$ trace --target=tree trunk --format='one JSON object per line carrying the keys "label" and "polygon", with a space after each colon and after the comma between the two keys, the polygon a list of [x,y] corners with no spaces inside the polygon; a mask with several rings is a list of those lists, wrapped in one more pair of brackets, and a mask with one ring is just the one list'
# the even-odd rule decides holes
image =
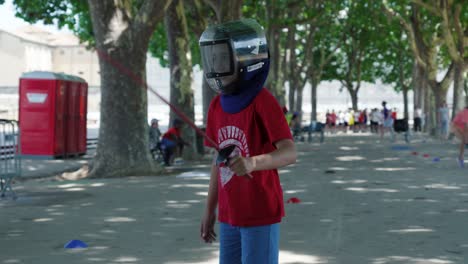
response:
{"label": "tree trunk", "polygon": [[122,6],[117,6],[114,1],[98,1],[88,0],[89,7],[99,60],[101,76],[101,94],[99,139],[95,158],[90,172],[89,177],[107,177],[151,174],[161,170],[155,166],[150,155],[148,145],[147,100],[146,78],[145,74],[146,58],[150,37],[157,23],[161,18],[168,1],[160,1],[156,3],[149,1],[144,1],[138,15],[129,21],[129,18],[124,15],[125,11]]}
{"label": "tree trunk", "polygon": [[[268,29],[268,36],[270,56],[270,68],[269,75],[267,79],[267,86],[271,92],[275,97],[281,105],[285,105],[285,97],[284,99],[285,93],[283,88],[281,85],[281,54],[280,49],[281,51],[280,40],[280,32],[273,27]],[[292,86],[290,82],[290,90]]]}
{"label": "tree trunk", "polygon": [[[216,6],[212,6],[216,15],[218,24],[227,21],[240,19],[242,12],[242,8],[243,0],[235,0],[233,1],[218,1],[218,4]],[[202,98],[203,105],[202,110],[203,108],[203,117],[204,123],[206,123],[206,119],[210,103],[211,103],[212,99],[216,96],[216,92],[211,89],[208,85],[206,81],[203,76],[202,92],[203,100]]]}
{"label": "tree trunk", "polygon": [[465,107],[468,107],[468,79],[465,75],[464,79],[464,83],[465,99]]}
{"label": "tree trunk", "polygon": [[[99,54],[103,54],[99,59],[101,78],[101,93],[99,138],[96,155],[89,177],[95,178],[116,177],[135,175],[146,175],[157,172],[148,150],[147,97],[147,88],[142,86],[140,80],[146,80],[145,72],[146,58],[146,53],[149,41],[137,41],[138,36],[133,37],[130,33],[127,37],[119,38],[118,45],[104,43],[104,38],[96,37],[96,45]],[[93,23],[95,31],[106,32],[106,25],[99,23]],[[122,69],[128,70],[132,75],[122,73]],[[92,12],[93,19],[95,19],[96,13]],[[114,63],[120,66],[112,65]]]}
{"label": "tree trunk", "polygon": [[202,92],[203,112],[203,123],[206,124],[209,106],[212,100],[217,94],[214,90],[209,87],[208,83],[204,77],[202,77]]}
{"label": "tree trunk", "polygon": [[220,14],[218,17],[219,22],[224,21],[222,22],[227,21],[236,20],[240,18],[242,14],[242,10],[243,0],[231,0],[229,1],[218,1],[221,3]]}
{"label": "tree trunk", "polygon": [[296,110],[299,114],[299,124],[302,125],[303,113],[302,104],[303,106],[303,86],[300,87],[299,86],[296,92]]}
{"label": "tree trunk", "polygon": [[426,79],[424,76],[424,71],[422,67],[420,66],[415,62],[413,68],[413,80],[412,82],[414,94],[413,99],[413,113],[415,113],[417,109],[419,109],[423,110],[424,108],[425,98],[425,94],[427,87],[426,83]]}
{"label": "tree trunk", "polygon": [[358,90],[353,88],[351,84],[351,87],[347,87],[348,90],[351,98],[352,106],[353,110],[356,111],[358,110]]}
{"label": "tree trunk", "polygon": [[404,109],[404,118],[408,120],[409,120],[409,116],[408,101],[408,93],[409,87],[405,86],[403,88],[403,93]]}
{"label": "tree trunk", "polygon": [[290,78],[289,83],[289,88],[288,99],[289,107],[290,111],[295,111],[296,109],[296,96],[297,90],[295,86],[296,84]]}
{"label": "tree trunk", "polygon": [[463,74],[464,70],[463,67],[463,63],[457,63],[454,75],[453,96],[452,118],[461,110],[464,108],[465,104],[465,99],[463,95],[464,91],[464,85]]}
{"label": "tree trunk", "polygon": [[437,88],[428,87],[431,89],[427,89],[425,95],[425,111],[424,109],[425,117],[425,126],[424,131],[428,133],[433,136],[435,136],[437,131],[436,126],[437,124],[435,118],[436,120],[436,114],[435,116],[436,108],[435,103],[434,92]]}
{"label": "tree trunk", "polygon": [[[90,177],[108,177],[138,175],[142,175],[156,171],[148,150],[147,100],[147,90],[139,85],[131,78],[123,74],[115,67],[100,59],[101,85],[100,125],[97,151]],[[124,48],[115,48],[110,55],[127,69],[131,69],[138,77],[145,78],[146,53],[140,51],[146,49],[144,44],[135,41],[130,43],[119,42]],[[132,50],[127,48],[133,46]]]}
{"label": "tree trunk", "polygon": [[[191,87],[192,79],[192,64],[189,56],[190,50],[188,33],[184,7],[182,0],[173,0],[171,5],[168,8],[165,15],[165,22],[166,34],[168,38],[170,69],[170,103],[183,112],[189,119],[194,120],[194,94]],[[188,160],[193,159],[196,153],[196,136],[195,131],[186,125],[182,131],[182,138],[191,144],[191,147],[185,148],[183,154],[183,158]],[[170,111],[170,124],[177,117],[176,113]]]}
{"label": "tree trunk", "polygon": [[312,106],[311,113],[311,121],[317,121],[317,94],[318,82],[312,78],[311,83],[311,108]]}

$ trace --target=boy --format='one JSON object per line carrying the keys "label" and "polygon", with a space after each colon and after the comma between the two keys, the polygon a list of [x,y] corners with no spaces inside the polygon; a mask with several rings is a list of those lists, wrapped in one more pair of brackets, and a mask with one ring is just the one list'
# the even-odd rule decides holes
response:
{"label": "boy", "polygon": [[234,146],[234,150],[227,161],[212,165],[210,183],[205,213],[201,225],[201,238],[209,244],[217,238],[213,228],[217,217],[215,211],[218,206],[218,219],[220,223],[220,263],[278,263],[279,223],[284,215],[283,197],[278,175],[277,168],[296,162],[296,151],[289,128],[280,106],[272,95],[263,86],[267,76],[269,67],[269,55],[264,31],[254,19],[244,19],[208,27],[203,33],[200,39],[200,45],[206,79],[211,88],[220,93],[211,103],[208,114],[206,135],[219,145],[215,147],[205,139],[205,145],[221,149]]}

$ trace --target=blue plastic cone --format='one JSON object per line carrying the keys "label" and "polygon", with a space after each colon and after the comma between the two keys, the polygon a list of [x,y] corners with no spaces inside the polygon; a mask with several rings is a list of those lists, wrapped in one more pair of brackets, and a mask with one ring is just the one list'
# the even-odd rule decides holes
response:
{"label": "blue plastic cone", "polygon": [[88,246],[87,244],[82,241],[78,240],[73,240],[69,241],[69,242],[65,244],[64,248],[72,249],[73,248],[87,248]]}
{"label": "blue plastic cone", "polygon": [[441,160],[440,159],[439,157],[435,157],[433,160],[433,162],[437,162]]}

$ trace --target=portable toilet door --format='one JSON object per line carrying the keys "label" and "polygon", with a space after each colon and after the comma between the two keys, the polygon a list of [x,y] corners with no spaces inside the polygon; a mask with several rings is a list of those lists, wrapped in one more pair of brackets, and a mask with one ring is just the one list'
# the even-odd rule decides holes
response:
{"label": "portable toilet door", "polygon": [[78,152],[80,155],[84,155],[86,153],[87,149],[87,103],[88,89],[88,85],[85,80],[80,78],[79,100],[78,104],[79,106],[79,123],[78,128],[79,126],[78,133]]}
{"label": "portable toilet door", "polygon": [[65,155],[65,121],[64,117],[66,103],[65,92],[65,82],[61,75],[51,72],[46,72],[36,71],[25,73],[21,76],[19,86],[19,127],[21,136],[20,140],[22,155],[40,157],[51,158],[60,157]]}
{"label": "portable toilet door", "polygon": [[73,156],[78,155],[78,128],[79,112],[78,108],[79,92],[79,87],[80,85],[72,75],[63,75],[66,80],[66,87],[65,91],[67,104],[66,105],[66,119],[65,124],[66,128],[65,145],[66,156]]}

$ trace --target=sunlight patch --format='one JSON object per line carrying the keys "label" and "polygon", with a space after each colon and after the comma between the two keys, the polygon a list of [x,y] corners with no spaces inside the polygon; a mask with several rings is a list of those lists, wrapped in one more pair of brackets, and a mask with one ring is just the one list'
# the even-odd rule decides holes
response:
{"label": "sunlight patch", "polygon": [[343,171],[349,170],[349,168],[341,167],[331,167],[326,170]]}
{"label": "sunlight patch", "polygon": [[287,251],[281,250],[279,253],[279,262],[283,264],[303,263],[312,264],[328,263],[328,260],[324,258],[317,256],[312,255],[300,254],[291,251]]}
{"label": "sunlight patch", "polygon": [[386,232],[393,233],[403,234],[412,233],[421,233],[434,232],[434,230],[433,229],[425,228],[417,226],[411,226],[408,228],[404,229],[390,230]]}
{"label": "sunlight patch", "polygon": [[345,190],[353,191],[362,193],[371,192],[377,192],[394,193],[399,192],[399,190],[384,188],[372,188],[354,187],[348,187],[350,188],[345,188]]}
{"label": "sunlight patch", "polygon": [[132,222],[136,221],[136,219],[127,217],[110,217],[105,219],[105,222]]}
{"label": "sunlight patch", "polygon": [[352,161],[365,160],[365,157],[360,156],[356,155],[357,156],[344,156],[336,157],[336,160],[341,161]]}
{"label": "sunlight patch", "polygon": [[297,190],[289,190],[284,192],[285,194],[289,194],[302,193],[307,191],[303,189],[299,189]]}
{"label": "sunlight patch", "polygon": [[185,178],[202,177],[210,177],[210,172],[202,171],[188,171],[190,172],[185,172],[180,174],[175,177],[177,178]]}
{"label": "sunlight patch", "polygon": [[83,191],[86,189],[84,188],[77,187],[75,188],[69,188],[64,191],[71,191],[69,192],[78,191]]}
{"label": "sunlight patch", "polygon": [[352,150],[359,150],[359,148],[357,147],[353,147],[343,146],[338,149],[349,151]]}
{"label": "sunlight patch", "polygon": [[416,168],[412,167],[403,167],[401,168],[395,167],[393,168],[375,168],[376,171],[403,171],[416,170]]}
{"label": "sunlight patch", "polygon": [[52,218],[37,218],[39,219],[34,219],[33,222],[47,222],[55,220]]}
{"label": "sunlight patch", "polygon": [[351,180],[347,181],[343,180],[337,180],[331,181],[331,183],[338,184],[360,184],[365,183],[368,181],[366,180],[361,180],[357,179],[359,180]]}
{"label": "sunlight patch", "polygon": [[98,258],[92,257],[93,258],[88,258],[89,261],[98,262],[102,262],[106,260],[107,259],[102,258]]}
{"label": "sunlight patch", "polygon": [[171,208],[182,209],[189,208],[192,206],[189,204],[179,203],[181,204],[170,204],[166,205],[167,208]]}
{"label": "sunlight patch", "polygon": [[374,259],[372,263],[373,264],[391,264],[389,263],[396,264],[450,264],[455,263],[451,261],[435,258],[416,258],[405,256],[387,256],[389,257],[378,258]]}
{"label": "sunlight patch", "polygon": [[432,184],[428,185],[425,185],[424,187],[432,189],[436,189],[451,190],[456,190],[461,189],[461,188],[457,186],[453,186],[444,184]]}
{"label": "sunlight patch", "polygon": [[182,188],[186,187],[191,188],[204,188],[208,189],[209,185],[207,184],[174,184],[169,187],[171,188]]}
{"label": "sunlight patch", "polygon": [[121,263],[125,263],[138,262],[139,260],[138,258],[129,256],[124,256],[117,258],[113,261],[116,262]]}
{"label": "sunlight patch", "polygon": [[77,184],[72,183],[68,184],[64,184],[56,186],[59,188],[65,188],[80,187],[84,185],[82,184]]}
{"label": "sunlight patch", "polygon": [[4,260],[3,263],[22,263],[22,261],[18,259],[6,259],[8,260]]}

